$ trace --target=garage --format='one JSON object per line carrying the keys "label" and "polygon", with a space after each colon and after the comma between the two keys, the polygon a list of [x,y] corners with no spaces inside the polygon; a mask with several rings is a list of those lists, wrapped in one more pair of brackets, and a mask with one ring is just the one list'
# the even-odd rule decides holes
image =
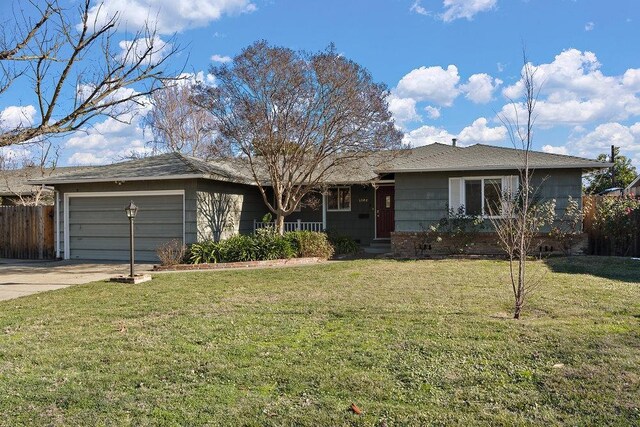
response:
{"label": "garage", "polygon": [[185,217],[184,190],[169,191],[88,193],[65,193],[64,198],[64,236],[66,252],[65,258],[72,259],[128,261],[129,257],[129,222],[123,209],[132,201],[140,208],[135,221],[135,261],[146,262],[158,262],[156,250],[160,245],[175,239],[184,242],[184,221]]}

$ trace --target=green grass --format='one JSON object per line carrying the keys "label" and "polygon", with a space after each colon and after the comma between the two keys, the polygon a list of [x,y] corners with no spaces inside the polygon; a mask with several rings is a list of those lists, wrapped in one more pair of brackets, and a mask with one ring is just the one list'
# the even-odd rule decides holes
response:
{"label": "green grass", "polygon": [[[605,258],[553,259],[533,266],[542,283],[527,305],[523,321],[510,320],[511,296],[506,280],[506,264],[501,261],[353,261],[295,268],[157,275],[152,282],[136,286],[99,282],[0,303],[0,424],[7,425],[472,425],[640,425],[640,261]],[[359,417],[348,410],[352,402],[364,411]]]}

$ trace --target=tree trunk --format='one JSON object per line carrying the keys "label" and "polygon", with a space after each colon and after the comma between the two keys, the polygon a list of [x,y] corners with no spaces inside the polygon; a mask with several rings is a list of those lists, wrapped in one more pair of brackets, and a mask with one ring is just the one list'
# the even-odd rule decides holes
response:
{"label": "tree trunk", "polygon": [[279,213],[278,212],[276,219],[275,227],[277,232],[280,236],[284,234],[284,220],[285,218],[283,214]]}
{"label": "tree trunk", "polygon": [[520,318],[522,307],[521,303],[517,302],[516,301],[514,312],[514,319],[518,320]]}

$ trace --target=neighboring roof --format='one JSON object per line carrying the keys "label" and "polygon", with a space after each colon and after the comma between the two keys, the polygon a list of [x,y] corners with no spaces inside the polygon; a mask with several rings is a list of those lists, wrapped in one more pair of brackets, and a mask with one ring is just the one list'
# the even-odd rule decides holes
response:
{"label": "neighboring roof", "polygon": [[36,179],[29,182],[41,184],[57,184],[87,182],[133,181],[203,178],[251,184],[253,182],[242,162],[232,159],[210,162],[173,152],[170,153],[101,166],[97,166],[73,173],[54,174],[49,177]]}
{"label": "neighboring roof", "polygon": [[[478,144],[466,147],[458,147],[437,143],[433,144],[411,150],[404,156],[399,156],[384,167],[377,169],[377,172],[391,173],[414,172],[503,170],[516,169],[522,168],[524,161],[523,150]],[[571,156],[533,151],[529,151],[529,167],[533,169],[599,169],[609,167],[612,164],[589,159]]]}
{"label": "neighboring roof", "polygon": [[[20,195],[21,196],[27,196],[33,194],[33,185],[35,184],[32,180],[43,178],[43,176],[68,174],[69,173],[74,173],[88,169],[90,167],[56,167],[55,169],[49,168],[42,170],[37,167],[26,167],[19,169],[0,170],[0,196],[8,197]],[[46,189],[44,191],[51,191]]]}
{"label": "neighboring roof", "polygon": [[640,186],[640,175],[638,175],[625,189],[625,190],[629,190],[636,186]]}
{"label": "neighboring roof", "polygon": [[[344,167],[336,169],[324,179],[324,184],[345,184],[368,183],[379,180],[381,175],[392,173],[450,171],[507,170],[519,169],[523,166],[522,150],[477,144],[467,147],[458,147],[437,143],[429,145],[410,149],[382,151],[370,154],[365,157],[345,161]],[[201,178],[255,185],[252,175],[246,162],[240,159],[218,159],[211,162],[173,152],[155,156],[102,166],[98,166],[60,173],[55,173],[48,177],[30,180],[30,184],[54,184],[96,182],[162,180],[173,179]],[[530,152],[529,160],[531,169],[552,169],[565,168],[589,170],[610,167],[612,164],[577,157],[539,152]]]}

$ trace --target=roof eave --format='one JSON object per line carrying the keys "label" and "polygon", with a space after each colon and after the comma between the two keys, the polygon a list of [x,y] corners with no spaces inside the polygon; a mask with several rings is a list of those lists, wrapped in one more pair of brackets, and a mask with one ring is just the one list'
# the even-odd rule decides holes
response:
{"label": "roof eave", "polygon": [[171,175],[161,176],[125,177],[95,178],[78,178],[66,179],[63,177],[48,179],[28,180],[27,182],[34,184],[49,184],[53,185],[58,184],[72,184],[89,183],[112,182],[142,181],[163,180],[187,179],[202,178],[208,178],[208,175],[202,174],[189,174],[187,175]]}
{"label": "roof eave", "polygon": [[[497,166],[468,167],[464,168],[459,167],[451,168],[431,168],[409,169],[400,169],[376,170],[375,172],[379,174],[388,173],[404,173],[427,172],[458,172],[471,171],[494,170],[518,170],[522,167],[516,166],[495,165]],[[607,164],[600,166],[585,164],[581,165],[577,164],[578,165],[563,165],[553,166],[531,167],[529,169],[573,169],[590,170],[605,169],[612,166]]]}

